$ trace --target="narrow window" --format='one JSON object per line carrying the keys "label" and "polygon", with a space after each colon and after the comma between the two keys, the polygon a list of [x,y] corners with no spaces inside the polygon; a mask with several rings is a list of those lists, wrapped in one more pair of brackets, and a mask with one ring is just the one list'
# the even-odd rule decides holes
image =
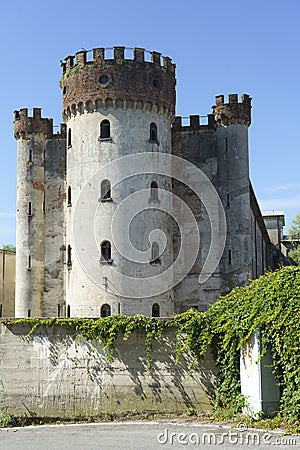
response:
{"label": "narrow window", "polygon": [[150,199],[153,201],[158,201],[158,186],[157,182],[153,181],[152,183],[151,181],[150,191],[151,189],[151,194]]}
{"label": "narrow window", "polygon": [[29,162],[32,162],[32,157],[33,153],[31,147],[29,150]]}
{"label": "narrow window", "polygon": [[103,304],[101,307],[101,315],[102,319],[103,317],[107,317],[111,315],[111,308],[109,304]]}
{"label": "narrow window", "polygon": [[159,261],[159,246],[157,242],[153,242],[151,248],[151,263],[158,263]]}
{"label": "narrow window", "polygon": [[67,205],[68,207],[72,206],[72,195],[71,186],[68,187],[67,200]]}
{"label": "narrow window", "polygon": [[228,138],[225,138],[225,150],[227,153],[228,149]]}
{"label": "narrow window", "polygon": [[69,319],[71,315],[70,314],[70,305],[68,305],[67,308],[67,316]]}
{"label": "narrow window", "polygon": [[122,304],[118,303],[118,314],[122,313],[121,312],[121,305]]}
{"label": "narrow window", "polygon": [[100,138],[102,139],[106,139],[110,138],[110,124],[109,120],[105,119],[106,120],[102,120],[100,126]]}
{"label": "narrow window", "polygon": [[2,317],[2,304],[0,304],[0,317]]}
{"label": "narrow window", "polygon": [[230,207],[230,197],[228,193],[226,199],[227,207]]}
{"label": "narrow window", "polygon": [[153,303],[152,310],[152,317],[160,317],[160,308],[158,304],[156,302],[154,305]]}
{"label": "narrow window", "polygon": [[31,256],[32,255],[28,255],[28,261],[27,270],[31,270],[32,269]]}
{"label": "narrow window", "polygon": [[28,202],[28,216],[32,216],[32,203],[30,202]]}
{"label": "narrow window", "polygon": [[109,241],[103,241],[101,244],[101,259],[105,261],[110,262],[111,260],[111,245]]}
{"label": "narrow window", "polygon": [[72,249],[70,245],[68,245],[67,252],[67,266],[70,267],[72,266]]}
{"label": "narrow window", "polygon": [[60,310],[61,312],[60,304],[58,304],[57,307],[57,316],[60,317]]}
{"label": "narrow window", "polygon": [[28,309],[28,317],[31,317],[31,311],[32,310]]}
{"label": "narrow window", "polygon": [[232,264],[232,252],[230,248],[228,251],[228,264]]}
{"label": "narrow window", "polygon": [[109,180],[106,179],[101,182],[101,200],[107,200],[111,199],[111,185]]}
{"label": "narrow window", "polygon": [[68,147],[71,147],[72,145],[72,133],[70,127],[68,130]]}
{"label": "narrow window", "polygon": [[154,142],[158,142],[157,135],[157,126],[153,121],[150,125],[150,141]]}

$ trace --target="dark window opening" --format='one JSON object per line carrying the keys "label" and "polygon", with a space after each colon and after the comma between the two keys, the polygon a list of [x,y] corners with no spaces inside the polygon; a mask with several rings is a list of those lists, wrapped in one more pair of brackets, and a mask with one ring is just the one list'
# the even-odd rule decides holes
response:
{"label": "dark window opening", "polygon": [[103,119],[100,125],[100,138],[102,139],[106,139],[110,138],[110,124],[109,120],[105,119],[104,121]]}
{"label": "dark window opening", "polygon": [[109,180],[106,179],[101,182],[101,200],[106,200],[111,199],[111,185]]}
{"label": "dark window opening", "polygon": [[61,312],[61,308],[59,303],[57,306],[57,316],[60,317]]}
{"label": "dark window opening", "polygon": [[68,146],[69,148],[72,144],[72,133],[70,127],[68,130]]}
{"label": "dark window opening", "polygon": [[70,267],[72,266],[72,249],[70,245],[68,245],[67,252],[67,266]]}
{"label": "dark window opening", "polygon": [[228,151],[228,140],[229,139],[225,138],[225,151]]}
{"label": "dark window opening", "polygon": [[154,305],[153,303],[152,310],[152,317],[160,317],[160,307],[156,302]]}
{"label": "dark window opening", "polygon": [[150,190],[151,192],[150,198],[152,201],[156,201],[160,200],[158,198],[158,186],[157,182],[153,181],[154,182],[151,182]]}
{"label": "dark window opening", "polygon": [[31,270],[32,266],[31,257],[31,255],[28,255],[28,263],[27,270]]}
{"label": "dark window opening", "polygon": [[70,310],[70,305],[68,305],[67,308],[67,317],[70,318],[71,317]]}
{"label": "dark window opening", "polygon": [[33,162],[32,161],[33,152],[32,149],[29,149],[29,162]]}
{"label": "dark window opening", "polygon": [[0,304],[0,317],[2,317],[2,304]]}
{"label": "dark window opening", "polygon": [[157,127],[157,125],[156,124],[152,122],[150,125],[150,141],[154,142],[158,142]]}
{"label": "dark window opening", "polygon": [[111,308],[109,304],[103,304],[101,307],[101,313],[100,313],[102,318],[106,317],[111,316]]}
{"label": "dark window opening", "polygon": [[32,202],[28,202],[28,216],[31,216],[32,214]]}
{"label": "dark window opening", "polygon": [[232,252],[230,248],[228,251],[228,264],[232,264]]}
{"label": "dark window opening", "polygon": [[103,241],[101,244],[101,259],[108,262],[111,262],[111,243],[108,241]]}
{"label": "dark window opening", "polygon": [[28,309],[28,316],[30,319],[31,315],[31,311],[32,310]]}
{"label": "dark window opening", "polygon": [[103,85],[104,84],[108,83],[109,79],[107,75],[101,75],[99,78],[99,83]]}
{"label": "dark window opening", "polygon": [[150,263],[158,263],[160,262],[159,257],[159,244],[157,242],[153,242],[151,248],[151,259]]}
{"label": "dark window opening", "polygon": [[68,207],[72,206],[72,193],[71,186],[68,187],[67,200],[67,205]]}
{"label": "dark window opening", "polygon": [[227,207],[230,207],[230,198],[229,194],[227,194],[226,201]]}

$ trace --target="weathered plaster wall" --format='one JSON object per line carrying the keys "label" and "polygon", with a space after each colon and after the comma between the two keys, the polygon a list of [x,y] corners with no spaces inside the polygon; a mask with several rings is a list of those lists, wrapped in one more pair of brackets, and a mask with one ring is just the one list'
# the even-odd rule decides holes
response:
{"label": "weathered plaster wall", "polygon": [[45,248],[44,265],[44,313],[45,317],[61,316],[65,315],[65,247],[65,224],[66,202],[66,140],[63,133],[55,135],[46,142],[45,151],[45,208],[44,231],[44,244]]}
{"label": "weathered plaster wall", "polygon": [[3,384],[3,393],[8,410],[16,416],[69,418],[82,417],[93,417],[109,414],[119,414],[150,412],[157,413],[185,412],[187,408],[194,408],[198,411],[207,411],[211,409],[211,404],[216,384],[216,369],[211,353],[207,354],[206,358],[196,366],[192,375],[187,378],[191,361],[191,356],[183,356],[180,360],[179,364],[175,365],[174,341],[175,337],[174,329],[167,329],[160,340],[153,342],[153,360],[150,372],[146,373],[144,337],[143,333],[133,333],[126,342],[118,338],[111,363],[106,364],[106,352],[100,344],[81,340],[65,328],[57,326],[39,328],[28,338],[24,337],[30,329],[29,325],[8,325],[0,323],[0,379]]}
{"label": "weathered plaster wall", "polygon": [[[155,297],[142,298],[139,284],[134,295],[126,295],[126,280],[121,283],[118,274],[122,273],[129,278],[147,278],[163,272],[173,264],[172,218],[168,215],[150,208],[154,206],[149,203],[151,182],[156,181],[160,189],[171,190],[171,183],[168,176],[147,173],[147,167],[143,167],[143,172],[126,178],[127,169],[126,165],[112,168],[107,164],[127,155],[146,152],[160,153],[171,153],[171,136],[170,119],[153,112],[141,110],[107,108],[91,113],[76,114],[68,120],[67,125],[72,134],[72,143],[67,150],[67,184],[72,193],[72,206],[67,208],[66,227],[67,231],[66,246],[72,247],[72,262],[66,275],[67,281],[66,301],[72,317],[99,317],[102,304],[110,304],[112,315],[120,312],[127,315],[141,313],[151,317],[153,303],[159,303],[161,317],[170,317],[174,312],[172,289]],[[78,237],[74,235],[74,214],[83,201],[80,195],[87,185],[93,187],[80,219],[81,233],[86,234],[91,216],[95,218],[94,233],[98,251],[98,258],[94,264],[100,283],[95,283],[83,268],[78,257]],[[150,264],[150,257],[148,263],[141,264],[122,256],[115,243],[124,240],[128,231],[135,247],[142,252],[150,249],[149,236],[154,229],[163,230],[167,241],[166,248],[160,259],[160,264]],[[130,200],[130,195],[145,189],[146,200],[141,206],[147,210],[133,216],[129,224],[125,214],[121,214],[113,235],[111,226],[113,217],[121,203],[126,200],[133,210],[136,201]],[[111,202],[100,202],[100,190],[101,182],[106,179],[111,182]],[[101,260],[101,241],[110,240],[112,261],[109,265]],[[100,124],[103,119],[110,120],[110,139],[99,139],[100,131]],[[159,144],[149,141],[151,122],[156,124]],[[102,174],[96,179],[90,180],[100,169]],[[171,168],[161,167],[171,174]],[[87,245],[94,245],[91,238]]]}
{"label": "weathered plaster wall", "polygon": [[4,250],[0,250],[0,308],[2,317],[13,317],[15,310],[15,277],[16,253]]}

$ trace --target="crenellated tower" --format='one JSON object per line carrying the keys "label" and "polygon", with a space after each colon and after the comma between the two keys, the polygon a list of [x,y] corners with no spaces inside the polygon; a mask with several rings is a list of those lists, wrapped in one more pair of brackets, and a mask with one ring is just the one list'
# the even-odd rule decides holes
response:
{"label": "crenellated tower", "polygon": [[29,117],[27,107],[14,112],[14,135],[17,141],[17,215],[16,224],[17,228],[16,243],[17,248],[16,261],[16,290],[15,317],[45,317],[63,315],[64,305],[62,294],[64,290],[63,269],[64,247],[64,234],[65,162],[65,127],[62,126],[60,133],[53,134],[53,120],[48,118],[41,118],[41,108],[33,108],[33,114]]}
{"label": "crenellated tower", "polygon": [[241,95],[240,102],[237,94],[230,94],[226,103],[223,95],[216,96],[216,104],[212,107],[216,128],[216,149],[218,164],[218,192],[224,206],[228,231],[226,245],[220,267],[221,281],[221,293],[227,292],[233,287],[246,284],[252,276],[252,258],[253,260],[251,229],[251,217],[249,167],[248,129],[251,123],[251,97],[246,94]]}
{"label": "crenellated tower", "polygon": [[[147,172],[147,167],[143,167],[143,172],[120,182],[126,175],[126,164],[120,164],[117,170],[110,164],[127,156],[148,152],[171,154],[171,124],[174,119],[175,103],[175,66],[168,57],[163,57],[157,52],[151,52],[151,60],[146,60],[145,49],[134,48],[130,58],[124,46],[113,47],[113,55],[108,55],[108,50],[101,48],[94,49],[92,60],[88,60],[86,51],[80,51],[74,56],[68,56],[62,66],[63,117],[67,127],[67,179],[68,201],[66,229],[68,258],[67,271],[67,316],[95,316],[120,313],[131,315],[139,312],[151,317],[153,304],[161,316],[172,316],[174,309],[172,292],[166,292],[156,298],[139,298],[139,291],[129,296],[125,285],[118,282],[117,271],[130,278],[151,277],[169,267],[173,260],[172,229],[170,216],[154,209],[155,202],[160,202],[159,189],[171,190],[170,177]],[[76,222],[76,210],[82,203],[81,196],[88,182],[93,185],[93,190],[85,204],[85,211],[81,216],[80,226],[83,234],[87,231],[89,218],[96,216],[95,239],[98,250],[97,270],[102,284],[95,283],[81,264],[79,252],[85,257],[89,250],[82,245],[77,248],[74,233],[74,219]],[[142,251],[149,249],[149,236],[156,227],[162,229],[166,236],[167,242],[164,252],[160,255],[158,243],[156,247],[157,257],[142,265],[119,252],[115,243],[124,239],[128,231],[133,246]],[[132,218],[131,224],[127,223],[125,215],[119,217],[117,224],[112,233],[112,221],[121,204],[135,193],[147,189],[148,195],[144,212]],[[88,181],[98,172],[100,177],[94,182]]]}

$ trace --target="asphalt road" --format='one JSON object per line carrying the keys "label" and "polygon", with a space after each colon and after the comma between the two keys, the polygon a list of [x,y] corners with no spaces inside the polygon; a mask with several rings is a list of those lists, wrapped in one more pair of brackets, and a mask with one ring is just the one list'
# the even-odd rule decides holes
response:
{"label": "asphalt road", "polygon": [[219,448],[224,450],[237,449],[280,450],[284,449],[295,450],[300,448],[300,436],[283,435],[279,432],[270,432],[246,429],[243,423],[240,424],[240,431],[226,426],[210,425],[193,422],[179,422],[164,420],[155,421],[115,422],[92,424],[56,425],[4,429],[0,429],[0,449],[7,450],[86,450],[111,449],[136,450],[201,448],[206,450]]}

